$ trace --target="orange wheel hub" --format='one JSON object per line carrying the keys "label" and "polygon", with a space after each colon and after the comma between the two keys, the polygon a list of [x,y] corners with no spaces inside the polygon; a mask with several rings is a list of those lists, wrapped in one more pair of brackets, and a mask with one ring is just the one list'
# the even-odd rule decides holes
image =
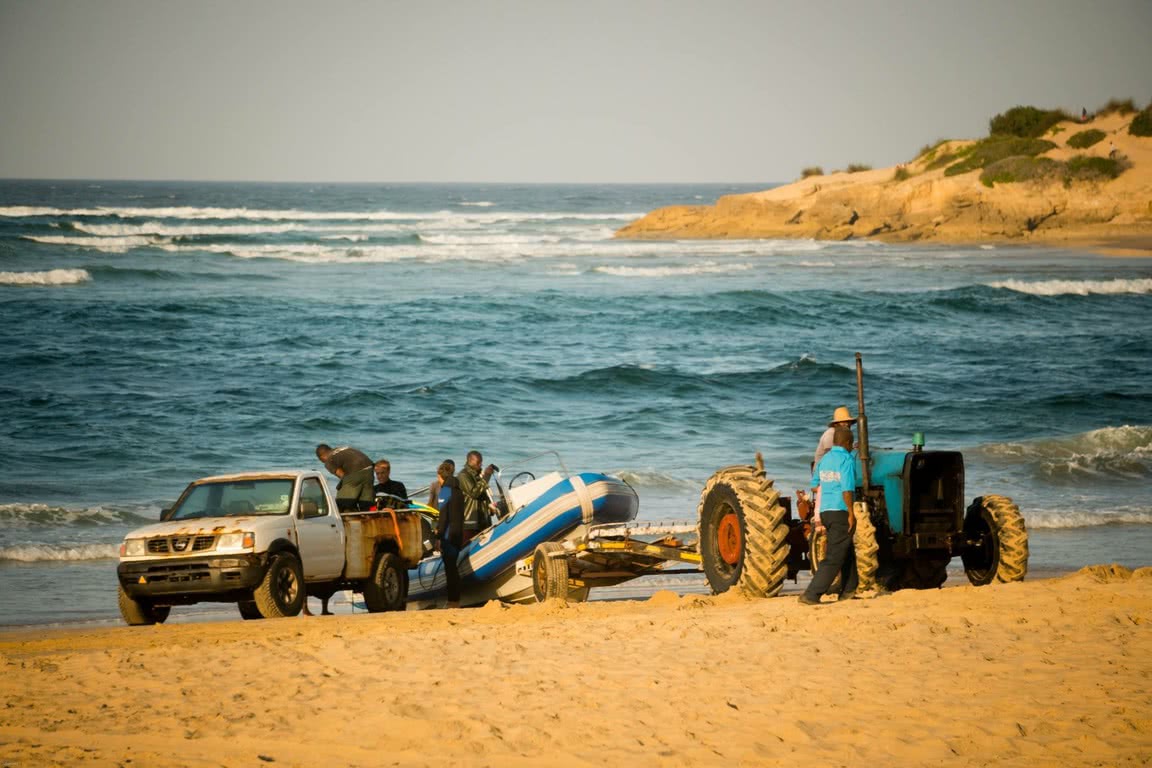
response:
{"label": "orange wheel hub", "polygon": [[717,529],[719,554],[725,563],[734,566],[739,564],[742,547],[742,538],[739,518],[735,512],[728,512],[720,521]]}

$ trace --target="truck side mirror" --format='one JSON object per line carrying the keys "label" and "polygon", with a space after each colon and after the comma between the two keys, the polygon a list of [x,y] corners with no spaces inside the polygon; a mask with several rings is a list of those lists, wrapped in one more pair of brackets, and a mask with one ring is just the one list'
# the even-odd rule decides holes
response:
{"label": "truck side mirror", "polygon": [[299,507],[300,515],[301,518],[319,517],[320,515],[319,507],[316,501],[310,500],[301,500]]}
{"label": "truck side mirror", "polygon": [[161,509],[159,519],[162,520],[166,520],[171,511],[171,507]]}

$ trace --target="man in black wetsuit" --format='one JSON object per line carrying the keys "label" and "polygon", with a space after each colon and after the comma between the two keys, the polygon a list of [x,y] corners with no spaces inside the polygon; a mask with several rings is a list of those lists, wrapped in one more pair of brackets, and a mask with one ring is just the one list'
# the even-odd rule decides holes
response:
{"label": "man in black wetsuit", "polygon": [[390,478],[390,462],[385,459],[379,459],[374,466],[377,483],[374,487],[374,496],[381,496],[396,497],[386,500],[385,507],[395,507],[397,499],[404,500],[409,498],[404,484]]}

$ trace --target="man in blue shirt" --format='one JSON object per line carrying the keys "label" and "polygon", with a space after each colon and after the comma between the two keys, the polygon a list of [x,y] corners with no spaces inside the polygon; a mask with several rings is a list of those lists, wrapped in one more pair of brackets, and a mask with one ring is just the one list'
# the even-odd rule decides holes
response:
{"label": "man in blue shirt", "polygon": [[858,483],[855,457],[850,452],[853,439],[850,429],[838,427],[833,434],[833,448],[824,455],[814,470],[812,481],[813,488],[818,489],[817,526],[822,525],[826,530],[827,545],[824,557],[818,565],[815,575],[799,601],[809,606],[819,604],[822,596],[828,592],[838,574],[840,578],[839,600],[852,599],[858,585],[858,578],[853,540],[855,521],[853,510],[854,493]]}

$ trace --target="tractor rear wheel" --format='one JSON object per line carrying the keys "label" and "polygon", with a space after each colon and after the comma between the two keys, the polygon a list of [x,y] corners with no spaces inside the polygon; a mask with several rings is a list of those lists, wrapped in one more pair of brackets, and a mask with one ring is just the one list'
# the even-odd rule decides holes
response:
{"label": "tractor rear wheel", "polygon": [[784,522],[785,511],[779,500],[779,494],[762,470],[752,466],[733,466],[718,471],[706,482],[698,508],[698,545],[704,571],[714,594],[722,593],[735,586],[752,597],[772,597],[780,592],[787,572],[789,526]]}
{"label": "tractor rear wheel", "polygon": [[[567,558],[553,555],[564,550],[563,546],[556,542],[546,542],[537,546],[534,553],[532,578],[534,594],[538,602],[542,603],[551,600],[567,601],[569,597],[569,570]],[[581,602],[588,596],[585,589],[582,595],[576,595],[576,602]]]}
{"label": "tractor rear wheel", "polygon": [[951,559],[948,554],[934,556],[928,555],[920,555],[904,564],[899,583],[900,588],[909,589],[936,589],[941,587],[947,579],[947,566]]}
{"label": "tractor rear wheel", "polygon": [[[858,578],[858,591],[875,589],[879,547],[876,537],[875,527],[871,520],[869,508],[866,502],[859,501],[854,503],[855,529],[853,535],[853,545],[855,553]],[[826,552],[826,533],[814,530],[809,543],[809,558],[813,577]],[[837,575],[829,588],[832,593],[839,591],[841,576]]]}
{"label": "tractor rear wheel", "polygon": [[1010,498],[999,495],[986,495],[975,499],[968,509],[964,523],[964,537],[968,544],[962,552],[962,559],[968,578],[973,585],[980,586],[995,582],[1006,583],[1024,580],[1027,572],[1029,553],[1027,530],[1018,506]]}

